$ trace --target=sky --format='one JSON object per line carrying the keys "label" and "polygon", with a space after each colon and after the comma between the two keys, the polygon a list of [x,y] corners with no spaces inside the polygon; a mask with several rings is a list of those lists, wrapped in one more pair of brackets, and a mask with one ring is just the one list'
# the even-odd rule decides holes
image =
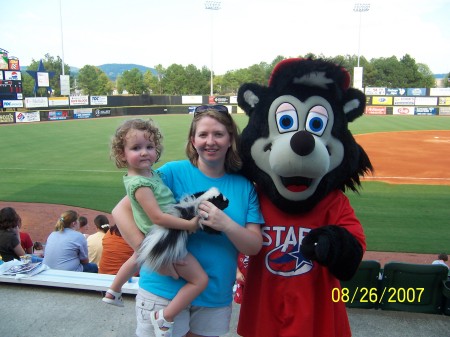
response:
{"label": "sky", "polygon": [[0,5],[0,47],[19,59],[22,66],[28,66],[32,60],[40,60],[48,53],[55,58],[59,56],[71,67],[81,68],[85,65],[97,66],[109,63],[132,63],[154,68],[159,63],[165,68],[175,63],[184,66],[192,64],[199,68],[206,67],[214,70],[215,74],[222,75],[229,71],[248,67],[261,62],[271,63],[277,56],[296,57],[312,53],[329,57],[339,55],[361,55],[367,59],[396,56],[399,60],[407,53],[418,63],[425,63],[434,74],[450,73],[450,0],[369,0],[370,11],[360,13],[353,11],[356,0],[221,0],[219,10],[206,10],[204,0],[131,0],[127,1],[107,0],[1,0]]}

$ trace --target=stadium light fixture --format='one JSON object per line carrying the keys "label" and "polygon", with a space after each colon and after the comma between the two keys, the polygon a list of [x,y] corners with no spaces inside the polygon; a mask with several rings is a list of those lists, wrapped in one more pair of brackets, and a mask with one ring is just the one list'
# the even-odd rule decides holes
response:
{"label": "stadium light fixture", "polygon": [[360,51],[361,33],[361,29],[362,13],[365,12],[369,11],[370,7],[370,4],[368,3],[356,3],[354,6],[353,11],[358,12],[360,16],[359,19],[359,24],[358,43],[358,68],[360,65]]}
{"label": "stadium light fixture", "polygon": [[210,71],[211,75],[210,84],[210,96],[214,95],[213,94],[213,53],[214,47],[213,49],[214,44],[214,40],[213,27],[214,27],[213,22],[213,15],[214,11],[220,10],[221,6],[221,1],[205,1],[205,9],[210,10],[211,10],[211,67]]}

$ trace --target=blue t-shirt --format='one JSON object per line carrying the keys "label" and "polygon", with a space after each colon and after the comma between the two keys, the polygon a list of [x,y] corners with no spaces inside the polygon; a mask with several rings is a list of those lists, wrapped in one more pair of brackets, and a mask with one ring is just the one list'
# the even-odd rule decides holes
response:
{"label": "blue t-shirt", "polygon": [[[188,161],[184,160],[167,163],[159,169],[164,182],[172,191],[177,201],[186,194],[192,194],[205,191],[212,187],[217,187],[222,194],[229,200],[229,206],[223,211],[239,225],[244,226],[248,223],[264,223],[260,210],[256,192],[252,183],[242,176],[237,174],[226,174],[219,178],[211,178],[205,175]],[[209,234],[199,230],[195,234],[189,235],[187,250],[196,257],[209,277],[208,287],[191,303],[196,306],[213,307],[220,307],[229,305],[232,300],[232,289],[235,279],[237,264],[237,249],[223,232],[219,235]],[[175,280],[168,276],[163,276],[155,273],[145,266],[141,268],[139,286],[143,289],[154,294],[171,300],[185,283],[183,279]]]}

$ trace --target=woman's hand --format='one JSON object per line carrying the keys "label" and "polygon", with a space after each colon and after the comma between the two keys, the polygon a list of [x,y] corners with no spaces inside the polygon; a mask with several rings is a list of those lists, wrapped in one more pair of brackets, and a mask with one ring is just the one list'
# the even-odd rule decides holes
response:
{"label": "woman's hand", "polygon": [[208,226],[214,229],[225,233],[233,226],[234,222],[221,210],[215,206],[215,205],[208,201],[202,201],[199,207],[200,224]]}

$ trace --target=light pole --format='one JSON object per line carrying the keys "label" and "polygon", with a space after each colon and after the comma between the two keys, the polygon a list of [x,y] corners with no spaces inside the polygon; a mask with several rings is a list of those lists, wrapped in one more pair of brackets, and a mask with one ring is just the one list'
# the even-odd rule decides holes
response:
{"label": "light pole", "polygon": [[[213,13],[215,12],[211,12],[211,67],[210,71],[211,75],[210,84],[210,96],[214,95],[213,94],[213,43],[214,39],[213,28]],[[205,9],[214,11],[215,10],[219,10],[221,7],[221,2],[219,1],[205,1]]]}
{"label": "light pole", "polygon": [[361,30],[361,21],[362,13],[365,12],[369,11],[370,7],[370,4],[366,3],[356,3],[354,6],[353,11],[358,12],[359,12],[359,24],[358,43],[358,66],[357,64],[358,68],[360,64],[360,50]]}
{"label": "light pole", "polygon": [[370,7],[370,4],[366,3],[356,3],[354,6],[353,11],[358,12],[359,12],[359,22],[358,43],[358,52],[357,67],[354,67],[353,81],[353,85],[354,87],[362,90],[363,88],[363,69],[360,65],[360,51],[361,29],[361,23],[362,13],[365,12],[369,11]]}

